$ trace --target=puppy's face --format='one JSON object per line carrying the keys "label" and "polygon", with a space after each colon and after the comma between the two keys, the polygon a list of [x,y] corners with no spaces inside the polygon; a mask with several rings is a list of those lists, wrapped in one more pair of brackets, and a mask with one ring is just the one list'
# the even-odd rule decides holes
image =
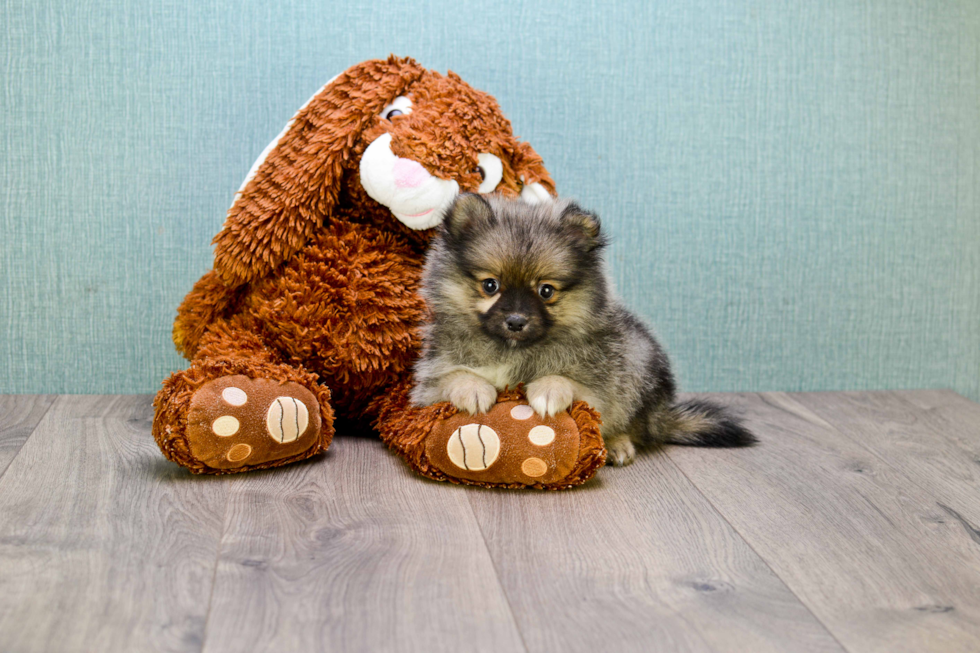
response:
{"label": "puppy's face", "polygon": [[508,253],[488,251],[475,262],[475,266],[467,271],[475,313],[485,333],[513,347],[534,343],[546,336],[555,321],[551,314],[558,309],[564,289],[572,284],[570,273],[559,261],[545,258],[532,261],[523,260],[513,252]]}
{"label": "puppy's face", "polygon": [[485,198],[475,195],[464,195],[459,198],[448,213],[443,233],[444,263],[437,274],[438,296],[473,327],[497,341],[512,347],[524,347],[539,342],[563,329],[574,329],[588,321],[605,295],[598,251],[602,244],[597,218],[570,204],[554,203],[533,206],[496,197]]}

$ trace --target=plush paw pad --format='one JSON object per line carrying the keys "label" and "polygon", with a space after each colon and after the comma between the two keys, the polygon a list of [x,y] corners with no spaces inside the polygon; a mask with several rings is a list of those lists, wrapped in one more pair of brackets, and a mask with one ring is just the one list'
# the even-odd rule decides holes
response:
{"label": "plush paw pad", "polygon": [[252,379],[240,374],[216,379],[201,386],[192,396],[187,419],[187,441],[193,455],[212,468],[229,469],[265,463],[297,455],[317,444],[320,431],[319,405],[310,391],[296,383],[281,383],[264,379]]}
{"label": "plush paw pad", "polygon": [[447,454],[450,460],[455,465],[466,470],[479,471],[485,470],[495,462],[500,452],[500,439],[492,428],[479,424],[467,424],[456,429],[450,437],[447,446]]}
{"label": "plush paw pad", "polygon": [[266,427],[270,436],[280,444],[293,442],[304,433],[308,425],[309,417],[309,412],[304,404],[295,398],[287,396],[280,396],[275,399],[269,407],[267,414]]}
{"label": "plush paw pad", "polygon": [[540,417],[526,402],[508,401],[495,404],[486,414],[474,415],[459,413],[437,424],[426,442],[426,451],[430,461],[449,476],[486,483],[535,485],[559,482],[568,475],[576,463],[579,455],[579,439],[577,425],[566,411],[552,417]]}
{"label": "plush paw pad", "polygon": [[539,458],[533,457],[529,457],[523,461],[521,468],[522,472],[527,476],[531,478],[538,478],[544,475],[548,470],[548,466],[546,462]]}

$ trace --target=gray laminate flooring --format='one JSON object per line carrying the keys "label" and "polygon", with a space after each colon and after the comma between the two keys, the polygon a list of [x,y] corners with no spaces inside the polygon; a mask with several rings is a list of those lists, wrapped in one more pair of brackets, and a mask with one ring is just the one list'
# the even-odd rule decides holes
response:
{"label": "gray laminate flooring", "polygon": [[0,396],[0,651],[180,651],[184,652],[421,651],[911,651],[980,651],[980,406],[948,391],[714,394],[740,412],[762,442],[751,449],[720,450],[672,447],[642,456],[628,469],[603,469],[591,483],[567,492],[495,491],[432,482],[414,474],[376,439],[338,436],[327,454],[289,467],[243,475],[197,478],[162,458],[150,435],[151,396]]}

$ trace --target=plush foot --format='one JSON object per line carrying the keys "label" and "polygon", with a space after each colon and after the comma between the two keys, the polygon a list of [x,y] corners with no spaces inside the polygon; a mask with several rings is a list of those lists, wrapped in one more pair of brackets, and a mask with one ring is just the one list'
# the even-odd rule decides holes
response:
{"label": "plush foot", "polygon": [[583,478],[575,475],[582,469],[583,456],[602,456],[601,441],[583,444],[579,426],[567,410],[550,417],[542,417],[523,399],[496,402],[485,414],[469,414],[460,412],[435,424],[425,443],[428,462],[451,480],[486,485],[553,487],[566,486],[583,482],[591,473]]}
{"label": "plush foot", "polygon": [[601,421],[597,412],[582,401],[575,401],[569,409],[550,417],[540,418],[529,404],[522,389],[504,390],[486,413],[472,414],[460,411],[448,401],[427,405],[415,405],[410,400],[411,388],[407,383],[393,387],[382,395],[372,407],[378,416],[375,425],[382,439],[416,471],[432,479],[489,487],[556,489],[569,488],[587,482],[605,462],[606,454],[599,428]]}
{"label": "plush foot", "polygon": [[321,421],[319,405],[316,398],[308,389],[294,382],[282,383],[264,379],[252,379],[243,375],[234,375],[216,379],[202,385],[192,396],[187,416],[186,440],[191,454],[202,463],[217,470],[231,471],[299,459],[312,448],[320,446]]}

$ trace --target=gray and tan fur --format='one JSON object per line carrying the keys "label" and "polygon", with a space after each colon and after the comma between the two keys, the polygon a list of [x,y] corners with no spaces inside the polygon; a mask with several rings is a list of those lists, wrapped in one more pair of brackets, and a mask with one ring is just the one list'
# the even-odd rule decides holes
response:
{"label": "gray and tan fur", "polygon": [[720,407],[701,401],[675,403],[675,385],[666,354],[643,324],[613,296],[602,256],[605,240],[598,217],[565,200],[532,205],[519,201],[468,194],[459,196],[448,211],[440,233],[430,249],[424,270],[422,291],[432,315],[424,330],[423,355],[416,365],[412,402],[422,406],[447,400],[469,413],[486,412],[494,403],[498,390],[524,383],[530,405],[541,416],[551,416],[567,408],[573,400],[584,400],[601,413],[603,436],[612,462],[622,466],[633,461],[637,447],[669,443],[708,446],[742,446],[754,443],[754,437]]}

